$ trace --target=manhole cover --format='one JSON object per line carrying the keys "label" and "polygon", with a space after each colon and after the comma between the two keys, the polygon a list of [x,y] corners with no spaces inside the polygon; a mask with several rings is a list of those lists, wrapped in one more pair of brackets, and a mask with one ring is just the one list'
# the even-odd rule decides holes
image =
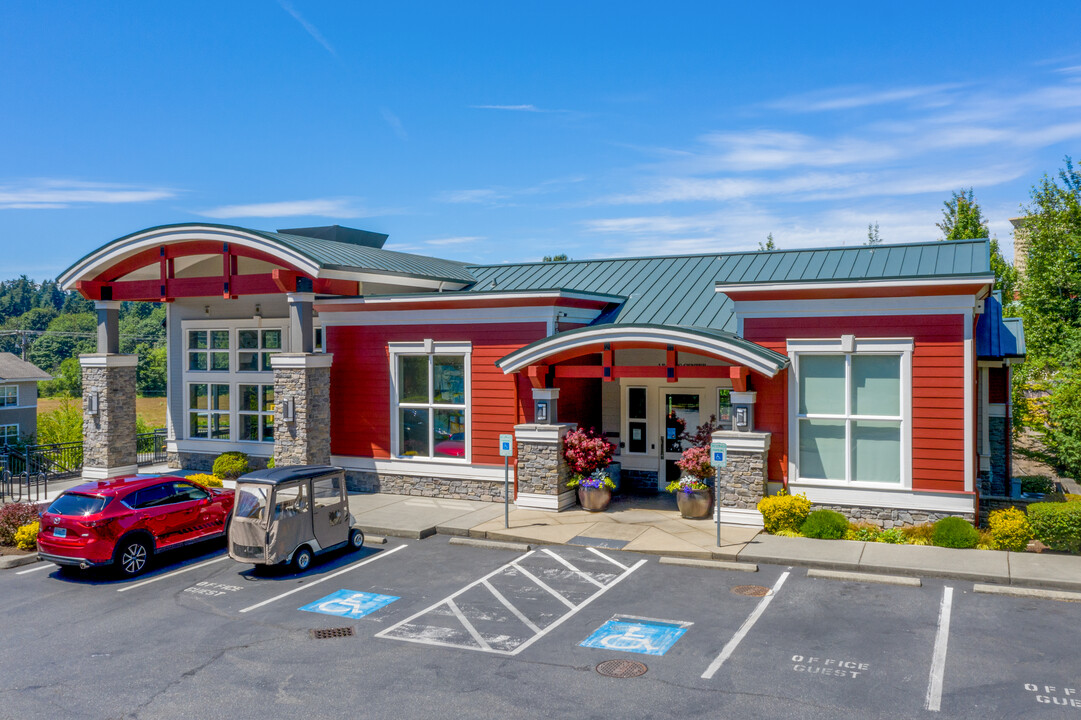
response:
{"label": "manhole cover", "polygon": [[762,597],[767,595],[771,592],[769,587],[754,585],[740,585],[732,588],[731,592],[734,594],[751,597]]}
{"label": "manhole cover", "polygon": [[609,677],[618,678],[631,678],[643,675],[648,669],[646,665],[640,662],[618,659],[601,662],[597,665],[596,670],[599,674]]}
{"label": "manhole cover", "polygon": [[355,634],[353,627],[341,627],[339,628],[332,628],[314,629],[310,630],[310,637],[313,639],[324,639],[348,637],[353,637]]}

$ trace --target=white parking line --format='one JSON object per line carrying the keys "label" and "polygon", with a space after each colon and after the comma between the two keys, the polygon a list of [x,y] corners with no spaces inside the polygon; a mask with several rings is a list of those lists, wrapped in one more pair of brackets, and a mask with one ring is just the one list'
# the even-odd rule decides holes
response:
{"label": "white parking line", "polygon": [[464,615],[456,603],[452,600],[448,600],[447,603],[452,612],[462,624],[476,642],[486,651],[490,651],[491,647]]}
{"label": "white parking line", "polygon": [[604,588],[604,584],[597,580],[587,573],[579,569],[569,562],[560,556],[547,549],[543,549],[543,552],[549,555],[567,568],[572,572],[598,587]]}
{"label": "white parking line", "polygon": [[482,583],[491,593],[494,597],[531,630],[535,633],[540,633],[541,629],[531,621],[528,617],[512,604],[492,585],[486,579]]}
{"label": "white parking line", "polygon": [[224,554],[216,558],[206,562],[187,566],[181,569],[171,572],[156,576],[150,579],[131,585],[120,588],[116,591],[123,592],[137,588],[199,568],[205,567],[212,564],[225,560],[229,558],[228,554]]}
{"label": "white parking line", "polygon": [[54,567],[53,563],[46,562],[24,570],[20,571],[14,574],[21,575],[31,573],[36,571],[50,567]]}
{"label": "white parking line", "polygon": [[943,681],[952,604],[953,588],[946,586],[944,590],[940,608],[939,620],[933,653],[933,658],[925,704],[925,709],[936,712],[940,711],[943,686]]}
{"label": "white parking line", "polygon": [[531,573],[523,568],[515,562],[511,564],[522,574],[571,609],[575,608],[575,604]]}
{"label": "white parking line", "polygon": [[628,567],[605,554],[598,550],[592,547],[587,547],[586,549],[598,556],[615,565],[619,567],[624,570],[628,570]]}
{"label": "white parking line", "polygon": [[751,614],[744,622],[736,633],[724,647],[719,655],[707,668],[701,676],[704,679],[711,679],[716,672],[731,655],[742,640],[764,612],[787,578],[790,574],[787,570],[779,578],[768,595],[764,596]]}
{"label": "white parking line", "polygon": [[302,585],[294,589],[238,611],[241,613],[246,613],[264,606],[280,599],[309,588],[357,568],[392,554],[409,546],[401,545],[390,549],[382,551],[376,555],[349,566],[339,571],[316,580]]}

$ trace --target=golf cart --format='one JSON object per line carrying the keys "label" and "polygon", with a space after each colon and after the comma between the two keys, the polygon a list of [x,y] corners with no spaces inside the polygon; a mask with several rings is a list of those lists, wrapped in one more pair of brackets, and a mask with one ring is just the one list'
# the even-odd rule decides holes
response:
{"label": "golf cart", "polygon": [[362,531],[354,526],[347,502],[344,473],[341,468],[326,466],[289,466],[279,468],[255,471],[237,479],[232,520],[230,524],[228,548],[230,557],[237,561],[262,566],[289,564],[297,571],[306,571],[314,556],[344,547],[357,550],[363,546],[364,538]]}

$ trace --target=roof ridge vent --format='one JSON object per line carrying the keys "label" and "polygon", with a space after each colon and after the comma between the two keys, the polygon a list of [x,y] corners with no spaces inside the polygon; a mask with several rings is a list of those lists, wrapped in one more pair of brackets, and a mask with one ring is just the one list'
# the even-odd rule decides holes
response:
{"label": "roof ridge vent", "polygon": [[336,225],[314,227],[282,229],[277,230],[278,233],[320,239],[366,247],[381,249],[389,236],[384,234]]}

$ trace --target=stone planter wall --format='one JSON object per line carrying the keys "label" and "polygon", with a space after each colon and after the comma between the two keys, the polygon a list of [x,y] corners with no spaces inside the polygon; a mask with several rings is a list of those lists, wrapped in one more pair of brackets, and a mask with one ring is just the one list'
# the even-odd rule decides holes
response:
{"label": "stone planter wall", "polygon": [[373,471],[346,470],[347,489],[352,492],[378,492],[403,495],[497,502],[503,502],[504,481],[475,480],[431,477],[430,476],[380,475]]}
{"label": "stone planter wall", "polygon": [[767,494],[767,456],[771,437],[770,433],[719,431],[712,435],[714,441],[727,443],[727,465],[718,469],[717,480],[719,507],[715,510],[720,513],[721,521],[736,524],[762,526],[762,520],[756,504]]}
{"label": "stone planter wall", "polygon": [[567,482],[572,478],[572,473],[563,456],[563,437],[574,425],[547,425],[526,424],[515,426],[517,453],[517,506],[538,509],[561,510],[575,503],[575,491],[567,487]]}
{"label": "stone planter wall", "polygon": [[[211,473],[214,462],[219,454],[198,453],[181,451],[179,452],[167,452],[167,466],[172,469],[194,470],[200,472]],[[265,469],[269,458],[249,455],[249,467],[251,471]]]}
{"label": "stone planter wall", "polygon": [[866,522],[884,529],[933,523],[943,518],[953,516],[961,517],[970,522],[974,521],[974,513],[949,513],[876,507],[831,505],[816,503],[812,504],[812,511],[819,509],[830,509],[840,513],[853,522]]}

